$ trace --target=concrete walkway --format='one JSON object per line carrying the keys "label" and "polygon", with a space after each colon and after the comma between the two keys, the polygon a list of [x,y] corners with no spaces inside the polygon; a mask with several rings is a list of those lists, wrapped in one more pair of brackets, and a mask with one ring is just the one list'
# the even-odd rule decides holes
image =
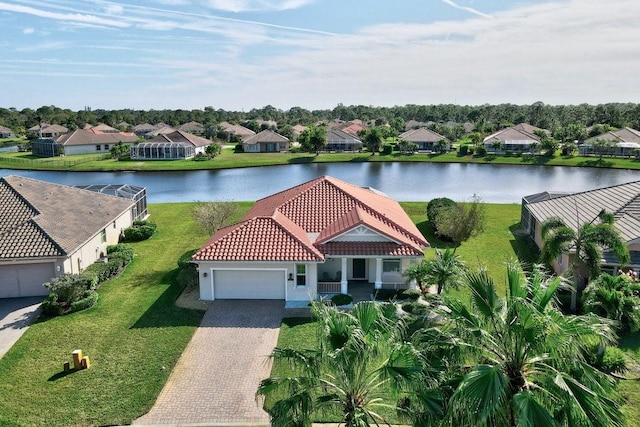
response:
{"label": "concrete walkway", "polygon": [[39,307],[45,297],[24,297],[22,298],[6,298],[0,299],[0,359],[22,335],[40,312]]}
{"label": "concrete walkway", "polygon": [[268,356],[276,345],[281,320],[284,316],[284,302],[260,300],[228,300],[212,302],[201,323],[170,376],[168,381],[150,412],[132,423],[138,425],[184,425],[269,426],[269,416],[254,399],[260,380],[269,377],[271,365]]}

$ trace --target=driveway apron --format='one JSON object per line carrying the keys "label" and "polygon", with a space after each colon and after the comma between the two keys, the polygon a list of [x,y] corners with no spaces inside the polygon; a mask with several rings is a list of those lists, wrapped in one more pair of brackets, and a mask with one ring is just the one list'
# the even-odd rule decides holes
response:
{"label": "driveway apron", "polygon": [[271,365],[268,356],[276,345],[281,320],[284,315],[284,302],[263,300],[223,300],[212,302],[201,323],[170,376],[168,381],[150,412],[133,422],[139,425],[160,425],[164,424],[183,425],[193,424],[208,425],[269,425],[269,416],[262,408],[262,402],[256,402],[255,393],[260,381],[269,376]]}
{"label": "driveway apron", "polygon": [[6,353],[21,336],[35,319],[40,312],[39,307],[45,297],[24,297],[20,298],[12,298],[0,299],[0,358]]}

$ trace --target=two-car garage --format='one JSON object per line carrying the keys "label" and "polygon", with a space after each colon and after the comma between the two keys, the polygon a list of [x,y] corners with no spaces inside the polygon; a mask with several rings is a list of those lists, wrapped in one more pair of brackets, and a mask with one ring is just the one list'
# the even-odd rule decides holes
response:
{"label": "two-car garage", "polygon": [[222,299],[280,299],[284,300],[286,296],[286,285],[287,281],[285,269],[211,269],[211,300]]}
{"label": "two-car garage", "polygon": [[50,262],[48,263],[32,263],[5,265],[0,265],[0,298],[7,298],[48,295],[49,291],[41,285],[55,276],[54,263]]}

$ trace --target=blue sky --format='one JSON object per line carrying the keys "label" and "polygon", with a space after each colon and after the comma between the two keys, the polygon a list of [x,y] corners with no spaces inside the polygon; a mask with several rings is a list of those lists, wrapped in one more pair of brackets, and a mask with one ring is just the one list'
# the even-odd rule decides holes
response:
{"label": "blue sky", "polygon": [[53,105],[65,108],[201,109],[207,107],[249,111],[269,104],[285,110],[294,106],[312,109],[334,108],[338,103],[383,106],[450,103],[471,105],[503,103],[528,104],[539,101],[549,104],[640,102],[640,0],[387,0],[150,0],[134,2],[83,0],[0,0],[0,60],[1,106],[19,108]]}

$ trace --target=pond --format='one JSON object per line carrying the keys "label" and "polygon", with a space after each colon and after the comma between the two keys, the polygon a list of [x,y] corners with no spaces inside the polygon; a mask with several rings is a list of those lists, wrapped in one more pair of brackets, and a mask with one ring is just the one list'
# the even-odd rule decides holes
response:
{"label": "pond", "polygon": [[222,200],[229,201],[253,201],[323,175],[329,175],[357,185],[372,187],[399,201],[427,201],[437,197],[448,197],[457,201],[469,200],[476,193],[484,202],[501,203],[520,203],[523,196],[544,191],[578,192],[632,181],[640,179],[640,172],[632,170],[543,166],[413,163],[389,162],[363,163],[322,163],[219,170],[164,172],[74,172],[28,171],[0,169],[0,176],[15,174],[67,185],[108,184],[127,184],[146,187],[149,203]]}

